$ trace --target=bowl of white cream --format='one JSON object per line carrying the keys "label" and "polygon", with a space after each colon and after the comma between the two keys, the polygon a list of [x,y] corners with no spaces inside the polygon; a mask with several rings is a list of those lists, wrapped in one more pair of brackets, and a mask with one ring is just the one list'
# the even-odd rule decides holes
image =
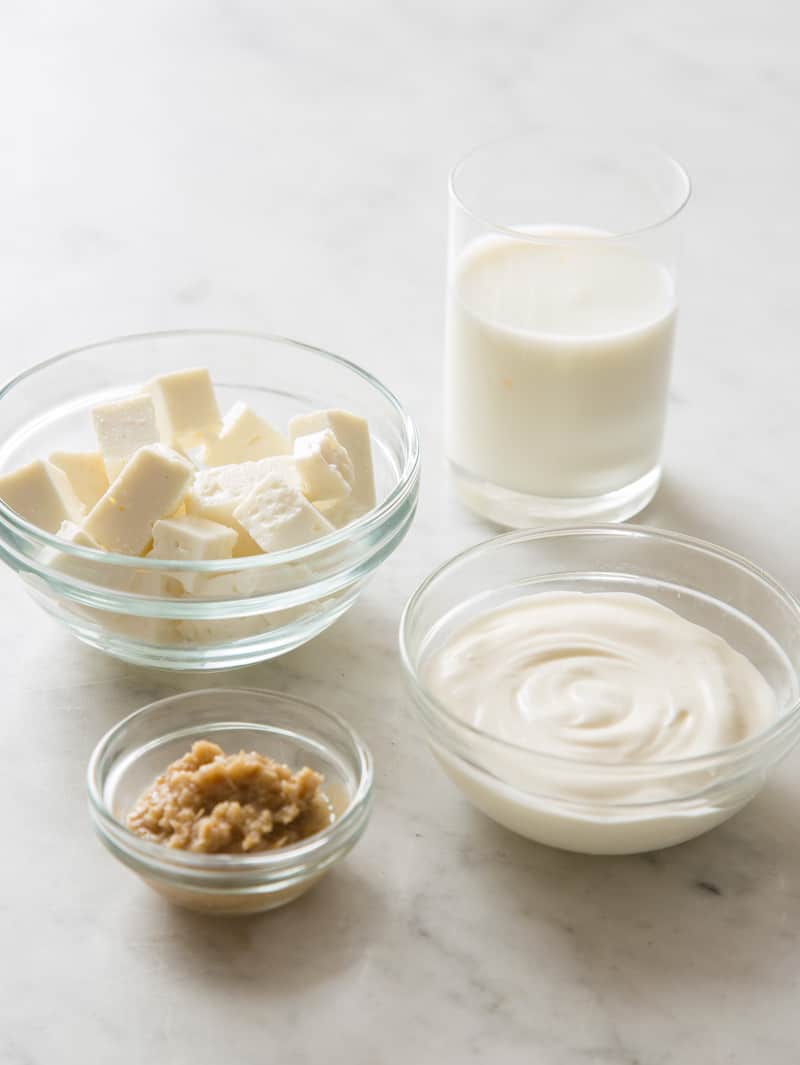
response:
{"label": "bowl of white cream", "polygon": [[599,854],[635,853],[674,845],[700,835],[735,814],[761,790],[770,769],[800,740],[800,603],[767,574],[737,555],[690,537],[637,526],[602,526],[510,533],[464,551],[430,575],[409,600],[400,626],[401,653],[418,718],[437,761],[470,801],[498,823],[533,840],[567,850]]}

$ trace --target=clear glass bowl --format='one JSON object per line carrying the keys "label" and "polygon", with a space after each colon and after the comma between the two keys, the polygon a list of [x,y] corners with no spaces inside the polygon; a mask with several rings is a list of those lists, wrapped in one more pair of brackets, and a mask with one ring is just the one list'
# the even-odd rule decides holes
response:
{"label": "clear glass bowl", "polygon": [[[401,653],[416,712],[434,754],[446,772],[474,805],[508,828],[545,844],[586,853],[631,853],[671,846],[701,834],[739,811],[762,787],[769,771],[800,739],[800,603],[770,577],[744,559],[707,543],[681,535],[633,526],[599,526],[506,534],[463,552],[430,575],[408,601],[400,627]],[[593,592],[627,591],[647,596],[716,633],[753,662],[773,688],[781,712],[773,725],[748,741],[698,757],[646,763],[602,764],[559,757],[505,742],[465,722],[434,698],[424,682],[427,658],[456,630],[479,614],[525,595],[558,590]]]}
{"label": "clear glass bowl", "polygon": [[[176,905],[219,915],[249,914],[279,907],[297,898],[352,849],[366,827],[370,814],[373,779],[372,759],[368,748],[340,717],[313,704],[277,692],[236,689],[209,689],[176,695],[145,706],[112,728],[99,742],[90,759],[87,778],[90,810],[98,835],[108,850],[156,891]],[[153,780],[200,739],[210,739],[229,753],[253,749],[289,766],[294,772],[306,765],[324,775],[323,788],[336,814],[331,826],[301,842],[275,851],[242,855],[192,853],[149,842],[130,831],[124,822],[129,811]]]}
{"label": "clear glass bowl", "polygon": [[342,358],[293,341],[273,336],[213,331],[188,331],[134,336],[93,345],[54,358],[23,373],[0,390],[0,471],[5,472],[56,450],[95,450],[90,411],[94,405],[123,397],[158,373],[189,366],[208,366],[223,410],[243,399],[275,425],[285,425],[293,414],[320,408],[345,408],[368,419],[372,441],[378,503],[366,516],[320,540],[292,550],[228,561],[172,562],[100,553],[69,545],[26,522],[0,501],[0,558],[19,573],[35,600],[85,643],[136,664],[175,669],[218,669],[236,667],[283,654],[323,631],[353,604],[366,578],[399,544],[413,520],[418,495],[419,451],[416,430],[396,398],[370,374]]}

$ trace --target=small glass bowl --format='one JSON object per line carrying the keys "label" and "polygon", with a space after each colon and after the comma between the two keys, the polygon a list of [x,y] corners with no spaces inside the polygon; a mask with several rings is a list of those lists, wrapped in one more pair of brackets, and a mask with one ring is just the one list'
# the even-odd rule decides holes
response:
{"label": "small glass bowl", "polygon": [[0,390],[0,472],[6,472],[58,450],[95,451],[91,407],[128,396],[153,376],[176,369],[205,365],[210,371],[223,411],[237,401],[245,401],[275,426],[285,426],[292,415],[315,409],[343,408],[365,417],[370,425],[378,504],[360,519],[314,542],[289,550],[223,561],[178,562],[103,553],[70,544],[30,524],[0,501],[0,558],[20,575],[32,597],[82,641],[124,660],[151,667],[190,670],[216,670],[238,667],[287,653],[326,629],[353,604],[367,578],[398,546],[413,521],[418,496],[419,450],[416,429],[393,394],[367,372],[340,357],[282,337],[219,331],[185,331],[128,337],[96,344],[55,357],[23,373]]}
{"label": "small glass bowl", "polygon": [[[100,839],[112,854],[170,902],[186,908],[221,915],[251,914],[283,906],[306,891],[354,846],[367,825],[371,807],[373,772],[371,753],[351,728],[337,715],[308,702],[276,692],[239,689],[208,689],[181,694],[149,704],[115,726],[99,741],[91,757],[87,777],[90,811]],[[238,855],[193,853],[150,842],[130,831],[124,822],[129,811],[155,778],[200,739],[210,739],[229,753],[253,749],[289,766],[295,772],[305,765],[324,775],[323,788],[336,817],[329,827],[299,843],[273,851]]]}
{"label": "small glass bowl", "polygon": [[[507,828],[542,843],[583,853],[618,854],[660,849],[696,837],[735,814],[762,788],[769,770],[800,740],[800,603],[773,579],[740,556],[687,536],[633,526],[602,526],[508,533],[463,552],[428,576],[408,602],[400,626],[401,654],[414,705],[428,742],[440,765],[474,805]],[[752,661],[774,689],[780,713],[773,725],[747,741],[703,755],[668,761],[609,764],[566,758],[514,745],[464,721],[434,697],[425,682],[428,658],[452,633],[478,615],[525,595],[562,590],[639,593],[712,630]]]}

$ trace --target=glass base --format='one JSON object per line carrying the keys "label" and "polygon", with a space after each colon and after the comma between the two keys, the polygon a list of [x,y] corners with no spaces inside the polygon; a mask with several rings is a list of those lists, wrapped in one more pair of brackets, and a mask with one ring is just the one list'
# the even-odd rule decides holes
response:
{"label": "glass base", "polygon": [[[296,608],[298,617],[277,626],[268,614],[251,617],[258,629],[261,619],[264,629],[247,638],[225,637],[227,627],[249,621],[248,617],[229,619],[214,617],[206,619],[207,633],[192,641],[181,638],[175,630],[176,622],[171,619],[161,619],[105,612],[41,594],[29,587],[30,594],[49,614],[67,625],[72,634],[84,643],[113,657],[138,666],[175,671],[214,672],[243,667],[281,656],[303,645],[327,629],[353,605],[364,585],[363,579],[340,592],[302,608]],[[148,639],[148,629],[155,629]]]}
{"label": "glass base", "polygon": [[624,487],[599,496],[577,497],[555,497],[530,495],[510,490],[476,478],[451,462],[449,468],[459,496],[471,510],[497,524],[511,528],[525,528],[608,522],[622,522],[635,515],[651,501],[657,490],[661,479],[661,466],[656,466],[642,477]]}

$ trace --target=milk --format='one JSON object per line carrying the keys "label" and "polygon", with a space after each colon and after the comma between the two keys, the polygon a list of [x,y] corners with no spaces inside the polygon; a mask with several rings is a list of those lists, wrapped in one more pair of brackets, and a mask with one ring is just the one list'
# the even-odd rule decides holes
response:
{"label": "milk", "polygon": [[446,451],[458,473],[514,492],[547,497],[595,497],[625,487],[659,467],[676,311],[673,281],[665,268],[596,230],[562,227],[530,230],[532,240],[495,235],[482,237],[467,245],[451,267],[446,353]]}

